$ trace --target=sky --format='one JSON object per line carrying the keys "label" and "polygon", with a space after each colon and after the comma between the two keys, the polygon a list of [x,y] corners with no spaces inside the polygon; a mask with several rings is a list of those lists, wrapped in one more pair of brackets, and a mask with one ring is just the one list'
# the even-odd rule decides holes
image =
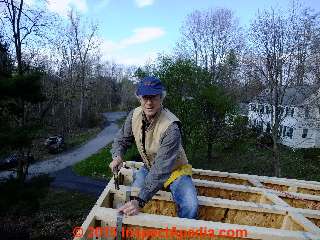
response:
{"label": "sky", "polygon": [[[48,3],[47,8],[51,11],[57,13],[63,17],[67,16],[68,12],[71,8],[75,9],[86,18],[91,19],[99,24],[99,38],[101,38],[101,48],[104,59],[118,63],[128,65],[143,65],[156,57],[158,53],[170,53],[181,38],[181,27],[188,14],[195,10],[206,10],[212,8],[228,8],[232,10],[235,16],[239,19],[240,25],[244,27],[249,26],[251,21],[259,10],[274,8],[287,8],[292,2],[292,0],[47,0]],[[300,0],[304,6],[320,11],[320,0]],[[30,4],[37,0],[25,0]]]}

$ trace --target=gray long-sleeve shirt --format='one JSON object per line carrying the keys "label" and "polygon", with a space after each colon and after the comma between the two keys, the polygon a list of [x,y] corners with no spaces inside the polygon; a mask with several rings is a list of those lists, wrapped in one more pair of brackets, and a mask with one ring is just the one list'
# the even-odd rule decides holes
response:
{"label": "gray long-sleeve shirt", "polygon": [[[160,140],[160,146],[159,150],[157,154],[146,178],[144,186],[142,187],[138,197],[147,202],[152,198],[154,194],[162,188],[164,183],[170,176],[175,162],[178,156],[180,143],[181,143],[181,135],[178,123],[174,122],[167,129]],[[113,143],[111,151],[112,157],[121,156],[122,158],[126,151],[131,145],[134,141],[134,137],[132,131],[132,123],[133,109],[128,115],[123,126],[119,131]]]}

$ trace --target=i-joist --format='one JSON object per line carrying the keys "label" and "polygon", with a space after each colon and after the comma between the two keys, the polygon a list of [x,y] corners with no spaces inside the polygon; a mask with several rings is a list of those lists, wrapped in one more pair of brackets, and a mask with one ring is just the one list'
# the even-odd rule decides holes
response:
{"label": "i-joist", "polygon": [[[320,240],[320,182],[260,176],[197,169],[193,169],[193,181],[198,192],[199,212],[197,220],[178,218],[176,212],[176,208],[170,192],[161,189],[143,209],[142,213],[135,216],[124,217],[121,224],[123,228],[133,227],[163,229],[169,228],[184,229],[195,229],[199,228],[214,229],[239,229],[246,230],[247,236],[235,238],[217,237],[213,239],[254,239],[277,240],[298,240],[307,239]],[[116,227],[119,215],[116,209],[128,200],[128,195],[137,196],[140,189],[130,187],[133,179],[133,171],[141,167],[143,163],[135,162],[126,162],[119,172],[120,190],[115,189],[114,179],[111,179],[87,217],[82,226],[85,235],[80,239],[88,239],[88,227]],[[93,238],[96,239],[104,239],[104,235]]]}

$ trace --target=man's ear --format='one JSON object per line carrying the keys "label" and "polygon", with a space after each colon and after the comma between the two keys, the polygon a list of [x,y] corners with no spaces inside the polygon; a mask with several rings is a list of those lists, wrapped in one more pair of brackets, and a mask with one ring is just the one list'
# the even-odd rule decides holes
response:
{"label": "man's ear", "polygon": [[140,96],[135,93],[135,96],[139,102],[140,104],[141,102],[141,96]]}

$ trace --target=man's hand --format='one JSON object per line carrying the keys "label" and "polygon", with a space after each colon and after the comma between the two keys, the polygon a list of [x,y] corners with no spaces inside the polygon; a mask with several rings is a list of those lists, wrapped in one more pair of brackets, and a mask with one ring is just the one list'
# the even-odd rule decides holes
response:
{"label": "man's hand", "polygon": [[122,212],[127,216],[136,215],[140,212],[140,208],[138,204],[138,201],[136,200],[130,200],[132,201],[128,202],[117,210],[120,212]]}
{"label": "man's hand", "polygon": [[123,163],[122,157],[118,156],[117,157],[113,159],[113,160],[109,165],[110,168],[113,173],[117,173],[118,172],[120,168],[122,163]]}

